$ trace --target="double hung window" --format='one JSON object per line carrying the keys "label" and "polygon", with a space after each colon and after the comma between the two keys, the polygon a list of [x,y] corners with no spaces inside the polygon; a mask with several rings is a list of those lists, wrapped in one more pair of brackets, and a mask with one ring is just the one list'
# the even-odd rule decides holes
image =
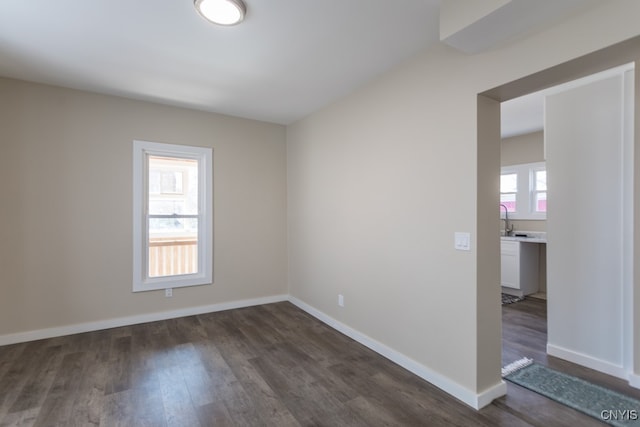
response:
{"label": "double hung window", "polygon": [[133,204],[134,210],[134,249],[133,292],[141,291],[207,284],[212,283],[212,237],[213,233],[212,214],[212,150],[208,148],[186,146],[140,141],[133,142],[134,173]]}
{"label": "double hung window", "polygon": [[[510,219],[546,219],[547,203],[547,181],[546,166],[544,162],[532,163],[507,166],[501,168],[500,184],[500,204],[504,205],[508,210]],[[504,209],[501,209],[501,215],[504,216]]]}

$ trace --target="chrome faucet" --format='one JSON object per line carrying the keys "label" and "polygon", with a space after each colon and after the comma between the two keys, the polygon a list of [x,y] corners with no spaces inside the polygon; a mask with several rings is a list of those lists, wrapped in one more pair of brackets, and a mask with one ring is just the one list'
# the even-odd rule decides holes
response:
{"label": "chrome faucet", "polygon": [[504,204],[500,204],[500,207],[504,208],[505,212],[505,221],[504,236],[509,236],[513,230],[514,228],[512,224],[510,225],[509,219],[508,216],[508,208]]}

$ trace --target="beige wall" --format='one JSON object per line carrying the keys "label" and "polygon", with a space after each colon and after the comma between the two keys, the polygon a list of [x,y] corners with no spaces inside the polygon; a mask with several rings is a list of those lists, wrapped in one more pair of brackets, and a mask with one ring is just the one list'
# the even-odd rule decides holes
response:
{"label": "beige wall", "polygon": [[[3,184],[0,235],[0,335],[252,298],[286,294],[286,156],[284,127],[260,122],[0,78],[0,180]],[[175,289],[172,298],[165,298],[162,290],[132,294],[132,144],[133,139],[214,147],[214,285]]]}
{"label": "beige wall", "polygon": [[500,151],[501,161],[501,166],[505,166],[528,163],[540,162],[544,161],[544,135],[543,131],[530,133],[501,139],[501,147]]}
{"label": "beige wall", "polygon": [[[604,1],[599,7],[537,35],[503,48],[468,56],[438,44],[355,93],[287,128],[290,294],[368,336],[400,352],[455,385],[478,394],[501,383],[498,366],[500,317],[478,313],[490,305],[483,291],[498,299],[499,277],[494,268],[480,269],[476,252],[498,244],[497,219],[479,223],[477,196],[486,185],[498,193],[497,169],[493,177],[477,174],[480,157],[477,152],[477,94],[603,47],[640,34],[640,1]],[[453,250],[454,231],[470,231],[472,238],[472,252]],[[495,228],[495,236],[476,242],[480,228]],[[345,294],[345,308],[337,307],[337,293]]]}

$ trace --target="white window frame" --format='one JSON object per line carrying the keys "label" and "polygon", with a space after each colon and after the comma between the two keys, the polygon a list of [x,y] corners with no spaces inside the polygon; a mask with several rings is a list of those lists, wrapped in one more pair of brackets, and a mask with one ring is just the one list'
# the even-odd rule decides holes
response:
{"label": "white window frame", "polygon": [[[536,162],[530,163],[505,166],[501,168],[501,174],[516,173],[518,190],[516,196],[516,212],[509,212],[509,219],[524,220],[546,220],[546,212],[536,212],[534,200],[534,187],[535,189],[534,175],[535,171],[546,170],[546,162]],[[501,208],[501,218],[504,218],[504,210]]]}
{"label": "white window frame", "polygon": [[538,190],[536,187],[536,172],[542,171],[546,171],[546,164],[544,162],[536,164],[539,166],[532,165],[530,169],[530,205],[532,213],[537,214],[542,214],[546,217],[546,212],[540,212],[536,210],[536,197],[538,193],[546,193],[548,198],[548,185],[546,190]]}
{"label": "white window frame", "polygon": [[[213,211],[212,148],[178,145],[134,140],[133,145],[133,292],[145,291],[212,284],[213,280]],[[173,157],[198,160],[198,192],[199,202],[198,223],[198,272],[193,274],[153,277],[149,277],[148,258],[149,251],[148,238],[148,156]]]}

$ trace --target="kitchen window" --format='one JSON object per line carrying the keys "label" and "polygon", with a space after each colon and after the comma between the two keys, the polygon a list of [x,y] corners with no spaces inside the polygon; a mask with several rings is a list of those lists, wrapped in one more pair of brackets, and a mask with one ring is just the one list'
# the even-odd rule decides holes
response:
{"label": "kitchen window", "polygon": [[[509,213],[509,219],[542,220],[546,219],[547,203],[547,185],[546,166],[545,162],[538,162],[501,167],[500,186],[500,203],[506,207]],[[501,210],[501,216],[504,217],[504,210]]]}
{"label": "kitchen window", "polygon": [[133,204],[134,215],[133,260],[133,292],[179,287],[212,284],[212,253],[213,241],[212,204],[212,150],[207,148],[138,141],[133,142],[134,173]]}

